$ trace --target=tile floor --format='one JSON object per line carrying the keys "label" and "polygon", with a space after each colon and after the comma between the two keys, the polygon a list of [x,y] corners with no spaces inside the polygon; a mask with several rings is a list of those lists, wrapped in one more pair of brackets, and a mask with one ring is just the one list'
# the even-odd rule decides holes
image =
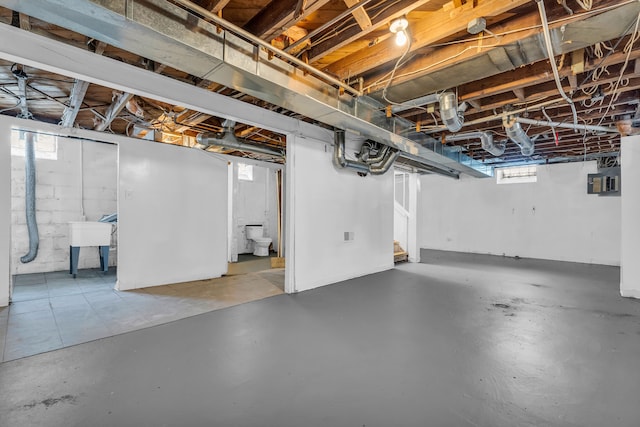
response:
{"label": "tile floor", "polygon": [[241,263],[233,264],[230,273],[234,274],[222,278],[168,285],[123,292],[115,290],[116,269],[112,267],[108,273],[103,273],[96,269],[80,270],[76,279],[71,278],[67,271],[18,275],[15,279],[11,306],[0,309],[0,349],[1,361],[7,361],[181,319],[195,315],[283,293],[284,268],[258,272],[260,266],[270,268],[267,260],[252,260],[243,267]]}

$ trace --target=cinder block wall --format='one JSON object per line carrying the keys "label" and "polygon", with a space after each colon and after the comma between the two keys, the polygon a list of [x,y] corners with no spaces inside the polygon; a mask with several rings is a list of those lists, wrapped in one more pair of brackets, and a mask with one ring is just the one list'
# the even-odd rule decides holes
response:
{"label": "cinder block wall", "polygon": [[[102,215],[117,212],[117,146],[113,145],[58,137],[57,146],[57,159],[53,160],[40,158],[36,158],[37,181],[36,190],[36,215],[40,239],[39,249],[37,258],[29,264],[20,263],[20,257],[27,253],[29,248],[25,212],[25,183],[24,156],[12,155],[12,237],[11,264],[12,274],[19,274],[68,270],[69,266],[69,221],[98,220]],[[97,248],[83,248],[80,252],[79,268],[91,268],[100,267]],[[112,238],[109,265],[116,265],[117,255],[115,237],[115,232]]]}

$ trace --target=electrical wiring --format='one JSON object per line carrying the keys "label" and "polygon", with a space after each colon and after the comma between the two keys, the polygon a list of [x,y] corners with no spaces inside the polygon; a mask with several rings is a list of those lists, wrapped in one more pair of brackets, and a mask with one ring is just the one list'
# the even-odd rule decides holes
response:
{"label": "electrical wiring", "polygon": [[4,112],[12,110],[20,106],[21,101],[18,101],[14,106],[6,108],[0,110],[0,113],[4,113]]}
{"label": "electrical wiring", "polygon": [[636,20],[634,30],[631,37],[626,44],[623,50],[626,55],[625,61],[622,66],[618,80],[617,80],[612,92],[610,101],[605,112],[598,123],[598,125],[602,124],[602,123],[610,110],[615,100],[619,95],[617,92],[623,79],[625,71],[628,65],[633,47],[635,42],[640,38],[640,34],[638,31],[640,23],[640,13],[639,13]]}
{"label": "electrical wiring", "polygon": [[387,97],[387,92],[388,88],[393,80],[395,74],[401,63],[405,57],[409,52],[411,48],[412,43],[411,42],[411,37],[408,29],[406,29],[407,35],[407,46],[405,50],[396,63],[386,84],[383,90],[382,95],[384,100],[390,104],[399,105],[398,103],[390,101]]}
{"label": "electrical wiring", "polygon": [[[493,44],[482,46],[469,46],[457,53],[436,63],[427,66],[413,71],[401,74],[395,75],[394,78],[403,78],[422,73],[443,63],[450,61],[459,57],[470,50],[484,49],[493,48],[501,46],[500,44]],[[618,8],[625,5],[637,2],[639,0],[629,0],[619,4],[588,10],[580,14],[581,17],[601,13],[610,10]],[[475,37],[444,43],[429,45],[430,48],[462,44],[482,40],[482,37]],[[541,24],[498,33],[495,34],[498,37],[541,28]],[[372,83],[366,86],[363,90],[365,91],[370,90],[374,87],[386,82],[391,73],[387,73]],[[575,20],[575,15],[554,20],[549,22],[549,25],[559,24],[566,21]]]}

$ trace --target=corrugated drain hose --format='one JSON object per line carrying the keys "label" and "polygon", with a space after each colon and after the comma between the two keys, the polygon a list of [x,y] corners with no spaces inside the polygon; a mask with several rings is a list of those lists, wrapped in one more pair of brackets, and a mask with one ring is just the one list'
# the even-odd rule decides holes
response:
{"label": "corrugated drain hose", "polygon": [[28,263],[34,260],[37,255],[39,243],[39,238],[36,217],[36,178],[35,155],[35,146],[32,132],[26,132],[25,137],[25,193],[26,217],[29,239],[29,252],[20,258],[21,263]]}

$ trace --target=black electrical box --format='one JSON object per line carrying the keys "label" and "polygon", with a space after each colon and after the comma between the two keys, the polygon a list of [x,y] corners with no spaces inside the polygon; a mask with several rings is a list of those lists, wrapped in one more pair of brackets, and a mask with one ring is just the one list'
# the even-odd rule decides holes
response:
{"label": "black electrical box", "polygon": [[603,196],[619,196],[621,191],[620,167],[613,167],[609,168],[601,168],[597,174],[588,174],[587,190],[588,194],[597,194]]}

